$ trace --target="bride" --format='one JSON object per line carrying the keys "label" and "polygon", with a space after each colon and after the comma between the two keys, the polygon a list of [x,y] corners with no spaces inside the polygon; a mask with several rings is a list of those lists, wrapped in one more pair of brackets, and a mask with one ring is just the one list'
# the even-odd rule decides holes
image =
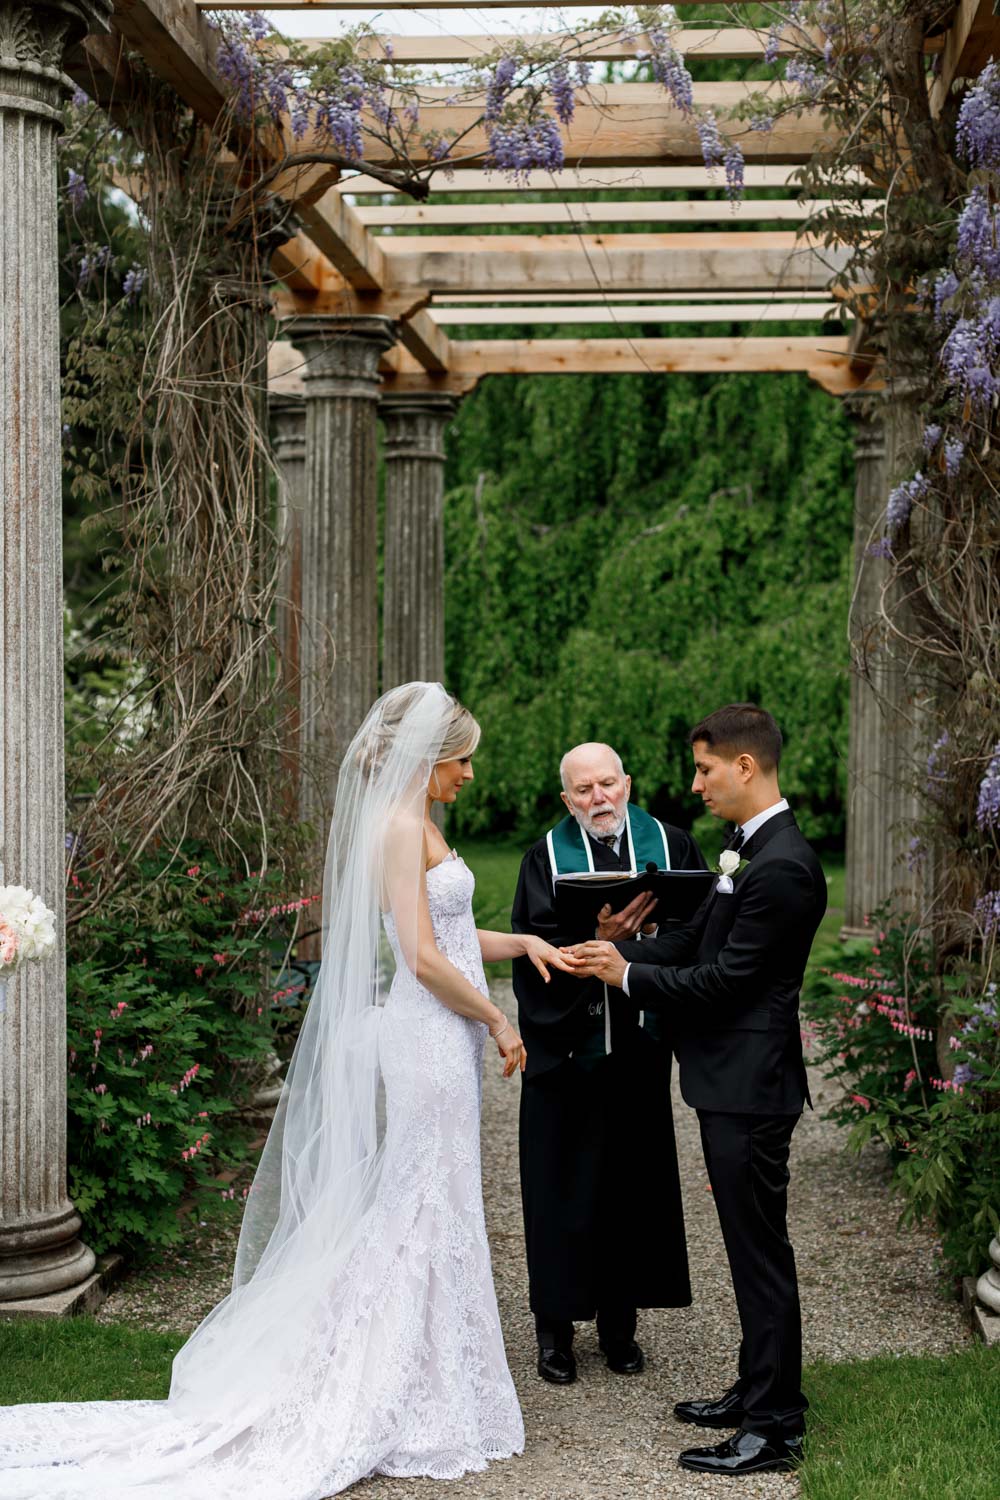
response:
{"label": "bride", "polygon": [[326,863],[323,963],[246,1207],[231,1292],[210,1314],[176,1357],[167,1401],[26,1405],[0,1410],[0,1498],[7,1500],[323,1500],[371,1473],[451,1479],[523,1450],[523,1423],[504,1352],[484,1223],[479,1151],[480,1069],[487,1032],[498,1047],[506,1078],[525,1065],[525,1048],[514,1027],[488,997],[482,963],[526,953],[548,978],[547,965],[566,967],[558,952],[537,938],[476,930],[472,914],[473,874],[445,843],[431,816],[434,803],[451,803],[468,779],[480,727],[438,683],[408,683],[377,700],[344,757]]}

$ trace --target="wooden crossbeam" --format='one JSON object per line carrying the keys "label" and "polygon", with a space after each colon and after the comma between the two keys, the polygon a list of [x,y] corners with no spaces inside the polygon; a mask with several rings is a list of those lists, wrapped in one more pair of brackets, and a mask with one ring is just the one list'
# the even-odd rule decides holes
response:
{"label": "wooden crossbeam", "polygon": [[[660,90],[650,85],[617,85],[614,103],[578,105],[572,123],[563,131],[566,164],[634,165],[643,166],[702,164],[702,151],[694,118],[682,114]],[[770,133],[743,131],[739,138],[746,160],[790,164],[806,162],[831,140],[831,127],[825,124],[819,110],[779,117]],[[420,130],[431,134],[432,140],[414,139],[407,149],[410,163],[420,167],[437,162],[433,138],[452,130],[462,137],[451,164],[461,171],[461,162],[478,157],[480,164],[489,147],[480,109],[475,104],[426,104],[420,111]],[[366,144],[366,160],[379,166],[399,166],[401,157],[395,148],[370,137]],[[729,93],[729,85],[718,84],[704,87]],[[632,98],[621,97],[625,90],[642,91]],[[317,144],[306,137],[304,145]]]}
{"label": "wooden crossbeam", "polygon": [[382,241],[389,287],[421,287],[431,292],[546,292],[550,294],[593,289],[629,292],[714,290],[722,297],[730,291],[823,290],[848,261],[848,250],[822,247],[788,232],[719,232],[715,234],[530,236],[385,237]]}
{"label": "wooden crossbeam", "polygon": [[[362,39],[359,50],[363,56],[378,59],[388,56],[401,65],[473,63],[505,44],[505,36],[480,34],[454,36],[441,34],[417,36],[402,34]],[[674,47],[691,62],[703,58],[716,60],[761,59],[767,44],[769,31],[733,26],[710,28],[678,29],[672,36]],[[554,45],[576,57],[594,61],[634,60],[638,53],[652,49],[648,36],[583,29],[567,37],[543,32],[518,34],[517,40],[531,48]],[[793,49],[791,41],[783,38],[778,43],[779,55],[788,55]],[[302,39],[305,46],[322,46],[329,38]]]}
{"label": "wooden crossbeam", "polygon": [[[514,183],[497,172],[470,168],[460,170],[452,182],[441,173],[432,178],[432,194],[483,193],[595,192],[605,190],[676,189],[690,191],[719,190],[719,174],[709,175],[703,165],[663,167],[624,166],[620,167],[583,163],[560,173],[533,170],[523,182]],[[745,184],[748,188],[787,187],[798,170],[794,165],[750,164],[745,168]],[[332,190],[354,196],[395,195],[399,190],[362,173],[341,178]]]}
{"label": "wooden crossbeam", "polygon": [[[783,337],[644,339],[589,338],[552,340],[454,340],[448,379],[482,378],[488,375],[672,373],[698,374],[803,372],[833,394],[842,395],[857,389],[861,382],[851,370],[847,338],[815,336]],[[421,378],[422,374],[404,354],[394,361],[394,383]]]}
{"label": "wooden crossbeam", "polygon": [[[725,223],[733,225],[750,222],[786,221],[799,222],[832,206],[828,201],[744,200],[736,205],[719,199],[706,201],[546,202],[413,205],[398,203],[376,207],[360,207],[355,210],[359,223],[370,228],[407,229],[428,226],[546,224],[554,226],[576,224],[613,223]],[[870,218],[882,209],[881,200],[869,200],[858,205],[858,213]]]}
{"label": "wooden crossbeam", "polygon": [[440,324],[440,320],[432,318],[428,311],[419,311],[400,325],[399,338],[402,345],[417,361],[425,371],[442,372],[448,369],[451,361],[449,340]]}
{"label": "wooden crossbeam", "polygon": [[990,59],[1000,52],[1000,25],[995,14],[993,0],[959,0],[950,28],[945,35],[938,75],[931,83],[930,98],[932,112],[939,115],[955,79],[975,77]]}
{"label": "wooden crossbeam", "polygon": [[[729,302],[760,302],[761,292],[584,292],[575,291],[558,294],[542,293],[439,293],[434,296],[432,305],[434,309],[457,304],[472,305],[517,303],[527,305],[543,302],[550,305],[557,301],[561,305],[607,304],[619,301],[640,302],[643,298],[660,302],[698,302],[708,304],[725,299]],[[799,291],[792,293],[773,291],[768,294],[770,302],[782,306],[781,298],[827,302],[837,294],[820,291]]]}
{"label": "wooden crossbeam", "polygon": [[694,306],[620,303],[609,306],[590,305],[574,307],[535,305],[507,305],[500,308],[475,307],[463,308],[435,306],[429,315],[441,326],[553,325],[610,325],[639,322],[651,323],[705,324],[721,322],[819,322],[837,315],[839,307],[828,302],[796,302],[783,303],[724,303]]}

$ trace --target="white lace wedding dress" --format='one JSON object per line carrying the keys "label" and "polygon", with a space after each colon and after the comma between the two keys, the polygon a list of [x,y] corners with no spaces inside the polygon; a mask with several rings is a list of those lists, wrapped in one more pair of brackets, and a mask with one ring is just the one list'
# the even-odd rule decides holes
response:
{"label": "white lace wedding dress", "polygon": [[[268,1398],[243,1411],[225,1375],[164,1402],[27,1405],[0,1410],[0,1497],[4,1500],[298,1500],[323,1500],[371,1473],[451,1479],[523,1450],[523,1425],[503,1346],[485,1229],[480,1168],[480,1078],[486,1028],[451,1011],[420,985],[402,961],[391,917],[384,922],[397,958],[396,977],[377,1023],[387,1119],[384,1168],[358,1245],[329,1288],[311,1288],[297,1358],[269,1372]],[[427,872],[429,904],[438,947],[482,993],[487,990],[471,907],[474,878],[464,862],[454,856]]]}

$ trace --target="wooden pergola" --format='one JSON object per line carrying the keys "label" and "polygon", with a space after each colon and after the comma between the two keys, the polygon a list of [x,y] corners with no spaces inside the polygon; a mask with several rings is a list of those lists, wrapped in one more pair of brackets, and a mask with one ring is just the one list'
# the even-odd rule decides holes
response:
{"label": "wooden pergola", "polygon": [[[286,623],[281,638],[305,700],[330,675],[328,698],[303,704],[303,731],[338,751],[381,686],[443,675],[443,436],[457,401],[485,376],[533,373],[803,372],[836,397],[860,390],[870,373],[862,326],[830,324],[838,305],[828,289],[846,257],[802,232],[813,206],[799,203],[788,179],[824,138],[819,112],[777,119],[772,132],[742,135],[748,188],[775,192],[733,208],[710,190],[695,126],[651,83],[594,84],[565,133],[566,169],[557,175],[530,173],[519,192],[479,163],[460,165],[418,205],[376,178],[320,165],[277,175],[269,189],[301,227],[270,256],[282,336],[272,348],[270,385],[275,454],[282,474],[289,593],[306,628]],[[365,0],[7,0],[3,8],[19,39],[0,60],[0,199],[6,238],[0,289],[4,437],[2,855],[7,876],[30,886],[63,912],[62,618],[60,555],[56,149],[65,72],[114,118],[135,90],[129,59],[134,52],[207,125],[217,121],[227,102],[207,8],[359,11]],[[56,962],[18,977],[0,1039],[0,1301],[87,1297],[95,1264],[65,1191],[64,979]],[[870,774],[913,756],[913,745],[890,726],[867,686],[855,679],[852,691],[847,923],[852,926],[893,887],[908,801]],[[864,555],[907,435],[890,401],[881,420],[859,425],[855,544],[855,616],[875,607],[881,581]],[[931,101],[939,109],[954,80],[976,75],[1000,43],[992,0],[960,0],[928,47],[939,54]],[[767,36],[750,26],[693,26],[674,39],[687,59],[761,59]],[[445,67],[472,61],[496,43],[483,35],[392,36],[396,63]],[[380,682],[375,534],[377,413],[383,418],[387,481],[384,633]],[[438,131],[477,126],[477,100],[423,88],[422,125]],[[632,59],[643,39],[584,35],[584,56],[597,63]],[[751,85],[696,80],[695,103],[725,113]],[[388,0],[381,11],[464,10],[464,0]],[[315,645],[325,637],[338,644],[332,674]],[[643,202],[607,201],[613,189],[643,190]],[[567,337],[526,337],[525,329],[563,327]],[[261,144],[278,163],[291,136]],[[474,127],[463,148],[482,151],[486,138]],[[873,190],[857,211],[877,214],[880,196]],[[373,146],[370,169],[394,165]]]}

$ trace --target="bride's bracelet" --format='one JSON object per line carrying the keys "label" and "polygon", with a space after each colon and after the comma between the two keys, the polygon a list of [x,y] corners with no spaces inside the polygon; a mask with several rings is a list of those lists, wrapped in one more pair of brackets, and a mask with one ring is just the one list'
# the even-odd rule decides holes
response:
{"label": "bride's bracelet", "polygon": [[497,1039],[506,1030],[511,1026],[509,1020],[504,1019],[503,1025],[495,1031],[490,1030],[489,1034],[492,1039]]}

